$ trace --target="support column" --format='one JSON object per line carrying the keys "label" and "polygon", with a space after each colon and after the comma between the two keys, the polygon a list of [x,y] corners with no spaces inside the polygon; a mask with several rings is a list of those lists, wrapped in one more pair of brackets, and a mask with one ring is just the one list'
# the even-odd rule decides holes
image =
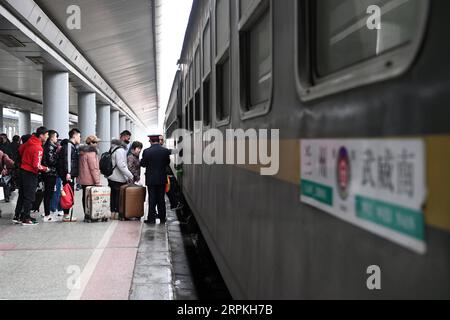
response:
{"label": "support column", "polygon": [[43,71],[43,118],[44,126],[48,129],[56,130],[62,139],[68,138],[69,128],[69,74],[66,72],[51,72]]}
{"label": "support column", "polygon": [[96,94],[94,93],[80,92],[78,95],[78,127],[81,132],[82,136],[82,141],[83,143],[88,136],[96,134],[96,120],[97,116],[96,103]]}
{"label": "support column", "polygon": [[131,128],[130,123],[131,125],[131,120],[130,119],[126,119],[126,130],[131,131]]}
{"label": "support column", "polygon": [[120,120],[119,129],[120,133],[121,133],[126,130],[126,117],[124,115],[120,115]]}
{"label": "support column", "polygon": [[97,136],[103,141],[99,144],[99,148],[102,153],[106,152],[110,149],[111,139],[111,118],[110,111],[111,107],[108,105],[98,105],[97,108]]}
{"label": "support column", "polygon": [[28,111],[18,111],[18,115],[19,117],[18,121],[19,125],[19,135],[22,136],[27,134],[31,134],[33,133],[31,127],[31,113]]}
{"label": "support column", "polygon": [[111,112],[111,139],[119,139],[120,137],[120,112],[115,110],[114,110],[112,111]]}

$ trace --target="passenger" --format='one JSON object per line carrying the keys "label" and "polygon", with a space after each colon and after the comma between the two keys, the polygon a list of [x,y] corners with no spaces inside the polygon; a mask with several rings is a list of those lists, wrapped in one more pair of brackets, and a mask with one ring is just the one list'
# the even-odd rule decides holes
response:
{"label": "passenger", "polygon": [[21,143],[22,145],[27,143],[28,141],[32,136],[31,134],[25,134],[27,135],[23,135],[21,138]]}
{"label": "passenger", "polygon": [[[51,213],[52,213],[59,218],[63,217],[64,213],[61,207],[60,202],[62,185],[62,181],[60,177],[58,176],[57,175],[55,191],[53,197],[51,201],[50,209]],[[58,139],[57,144],[57,153],[59,153],[61,148],[61,144],[62,140]]]}
{"label": "passenger", "polygon": [[119,202],[120,190],[122,186],[133,182],[134,177],[128,168],[127,161],[127,143],[121,140],[112,140],[112,143],[110,151],[112,155],[112,164],[114,168],[113,174],[108,178],[108,183],[111,190],[111,212],[113,217],[118,215],[121,221],[125,219],[119,213]]}
{"label": "passenger", "polygon": [[56,182],[55,191],[52,199],[51,200],[50,208],[51,212],[52,213],[59,218],[64,216],[64,213],[61,207],[60,202],[62,185],[62,181],[60,177],[57,177]]}
{"label": "passenger", "polygon": [[127,148],[127,155],[130,152],[131,142],[132,133],[130,131],[126,130],[122,132],[120,136],[120,140],[126,144]]}
{"label": "passenger", "polygon": [[[166,171],[167,176],[169,181],[170,181],[170,184],[168,188],[166,188],[166,193],[169,199],[171,210],[180,210],[184,207],[182,203],[179,200],[176,190],[177,183],[175,177],[172,172],[170,166],[167,166]],[[164,146],[165,142],[164,136],[161,135],[159,138],[161,146]],[[173,150],[169,150],[172,154],[173,154]]]}
{"label": "passenger", "polygon": [[3,186],[5,202],[7,203],[10,202],[11,186],[12,178],[10,173],[14,168],[14,162],[8,155],[4,153],[0,149],[0,169],[2,180],[2,186]]}
{"label": "passenger", "polygon": [[[20,152],[18,155],[17,161],[15,161],[15,168],[13,176],[14,176],[13,187],[13,189],[17,189],[19,188],[20,180],[20,175],[21,159]],[[28,134],[27,135],[23,135],[20,139],[19,150],[20,148],[20,146],[24,145],[31,137],[33,135]]]}
{"label": "passenger", "polygon": [[19,152],[19,148],[21,144],[21,137],[17,135],[13,137],[13,141],[11,144],[11,148],[13,157],[12,159],[15,163],[14,169],[12,169],[11,174],[12,178],[11,183],[11,191],[13,192],[17,189],[18,183],[18,178],[20,159]]}
{"label": "passenger", "polygon": [[13,159],[13,154],[10,140],[9,140],[7,135],[3,133],[4,134],[0,134],[0,151],[1,151],[5,154],[7,154],[10,159]]}
{"label": "passenger", "polygon": [[34,135],[30,137],[26,144],[22,145],[19,149],[19,154],[21,158],[19,193],[13,222],[17,224],[21,221],[23,226],[33,226],[38,224],[36,220],[30,216],[32,205],[35,199],[35,194],[38,182],[38,174],[41,172],[47,172],[50,170],[41,164],[41,162],[43,155],[43,149],[42,144],[48,139],[48,130],[44,127],[39,127]]}
{"label": "passenger", "polygon": [[[61,149],[59,153],[58,162],[58,174],[62,181],[63,188],[69,183],[75,193],[75,180],[79,175],[79,147],[81,140],[81,132],[77,129],[72,129],[69,133],[69,139],[63,140],[61,144]],[[64,210],[64,215],[63,222],[75,222],[78,220],[76,218],[70,215],[70,209]]]}
{"label": "passenger", "polygon": [[21,139],[20,136],[17,135],[13,137],[13,140],[10,147],[11,147],[12,157],[11,159],[15,162],[17,162],[19,158],[19,148],[21,143]]}
{"label": "passenger", "polygon": [[134,177],[134,182],[136,183],[140,182],[141,176],[140,155],[142,151],[144,145],[140,142],[134,142],[131,147],[130,152],[128,156],[128,168],[133,175]]}
{"label": "passenger", "polygon": [[[82,186],[83,194],[82,200],[84,213],[86,213],[85,201],[86,193],[86,189],[91,186],[101,186],[99,160],[98,153],[99,155],[98,145],[101,140],[94,135],[91,135],[86,140],[86,145],[80,147],[80,155],[79,172],[78,183]],[[85,216],[85,220],[89,218]]]}
{"label": "passenger", "polygon": [[57,143],[59,136],[58,132],[50,130],[48,139],[44,146],[44,156],[42,161],[43,165],[49,168],[49,172],[44,174],[43,173],[44,191],[44,212],[45,210],[44,222],[56,222],[58,219],[56,214],[51,214],[50,202],[55,192],[57,173],[58,155],[57,150],[58,148]]}
{"label": "passenger", "polygon": [[[166,169],[170,162],[170,156],[171,152],[167,149],[161,146],[159,136],[155,136],[151,136],[150,139],[152,146],[144,151],[143,158],[141,161],[141,166],[146,168],[146,184],[148,188],[149,196],[149,209],[148,218],[144,223],[151,224],[155,224],[157,216],[159,217],[161,225],[166,223],[165,189],[167,181]],[[159,210],[157,215],[156,206]]]}

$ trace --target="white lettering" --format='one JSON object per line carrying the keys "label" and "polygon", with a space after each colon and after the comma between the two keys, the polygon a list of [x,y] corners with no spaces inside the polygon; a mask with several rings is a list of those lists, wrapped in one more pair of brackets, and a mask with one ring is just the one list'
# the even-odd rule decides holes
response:
{"label": "white lettering", "polygon": [[71,16],[69,16],[66,23],[68,29],[71,30],[80,30],[81,28],[81,9],[79,6],[75,5],[71,5],[67,8],[66,13]]}
{"label": "white lettering", "polygon": [[381,28],[381,9],[379,6],[375,5],[370,5],[367,10],[367,14],[371,14],[370,15],[367,21],[367,28],[370,30],[376,30],[374,29],[380,30]]}
{"label": "white lettering", "polygon": [[379,266],[373,265],[369,266],[367,270],[367,274],[371,276],[367,279],[367,288],[370,290],[381,290],[381,269]]}

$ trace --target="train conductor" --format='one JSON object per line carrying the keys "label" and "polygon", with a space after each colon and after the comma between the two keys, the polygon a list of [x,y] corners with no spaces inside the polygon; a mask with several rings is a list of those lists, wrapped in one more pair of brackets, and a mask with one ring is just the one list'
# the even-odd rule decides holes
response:
{"label": "train conductor", "polygon": [[[149,209],[148,218],[144,223],[151,224],[155,224],[158,217],[161,224],[166,224],[165,188],[167,181],[166,167],[170,165],[170,158],[171,152],[160,144],[160,135],[151,135],[150,137],[151,147],[145,150],[141,162],[141,167],[146,168],[146,183],[149,195]],[[156,206],[158,210],[158,214],[156,210]]]}

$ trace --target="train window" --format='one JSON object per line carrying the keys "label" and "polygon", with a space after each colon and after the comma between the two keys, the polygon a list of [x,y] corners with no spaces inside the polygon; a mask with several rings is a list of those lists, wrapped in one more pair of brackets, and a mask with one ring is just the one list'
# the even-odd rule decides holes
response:
{"label": "train window", "polygon": [[183,86],[181,89],[181,105],[183,105],[185,101],[185,94],[184,83],[182,84]]}
{"label": "train window", "polygon": [[189,109],[187,104],[184,109],[184,129],[188,130],[189,128]]}
{"label": "train window", "polygon": [[211,122],[211,91],[210,93],[211,87],[210,82],[210,78],[207,78],[203,83],[203,123],[206,127],[210,126]]}
{"label": "train window", "polygon": [[203,51],[203,87],[202,91],[203,95],[202,99],[203,119],[203,125],[208,128],[211,124],[211,83],[210,79],[211,67],[212,60],[211,59],[211,30],[210,23],[209,19],[204,28],[202,41]]}
{"label": "train window", "polygon": [[203,34],[203,75],[204,77],[208,75],[211,71],[211,33],[210,22],[208,21],[205,27]]}
{"label": "train window", "polygon": [[194,90],[195,82],[194,84],[195,78],[195,71],[193,67],[193,63],[191,63],[189,70],[189,98],[192,98]]}
{"label": "train window", "polygon": [[216,118],[218,122],[218,126],[224,125],[229,122],[231,110],[231,74],[230,51],[230,0],[216,0],[215,15],[216,35],[215,58],[216,94],[215,100],[216,102]]}
{"label": "train window", "polygon": [[183,90],[183,104],[186,104],[188,99],[187,97],[188,95],[188,76],[187,74],[184,81]]}
{"label": "train window", "polygon": [[[241,103],[244,118],[249,118],[265,114],[269,111],[272,91],[272,30],[270,1],[240,1],[240,9],[250,7],[250,12],[247,11],[241,12],[240,17],[246,17],[241,19],[239,36],[240,40],[240,83]],[[255,5],[250,6],[251,2]]]}
{"label": "train window", "polygon": [[191,85],[192,87],[191,78],[191,73],[190,69],[191,71],[190,67],[188,70],[187,79],[187,88],[186,97],[187,103],[188,103],[191,96]]}
{"label": "train window", "polygon": [[192,132],[194,129],[194,103],[192,98],[189,103],[189,123],[188,130]]}
{"label": "train window", "polygon": [[197,90],[196,94],[195,95],[195,120],[196,122],[200,122],[202,121],[201,116],[201,99],[200,90]]}
{"label": "train window", "polygon": [[223,60],[217,65],[216,70],[216,80],[217,84],[216,101],[216,116],[219,121],[225,121],[229,118],[230,114],[230,87],[231,83],[230,72],[230,61],[229,56],[230,55],[226,54]]}
{"label": "train window", "polygon": [[195,54],[195,88],[193,89],[197,90],[200,86],[200,67],[201,69],[200,57],[199,48],[197,48]]}
{"label": "train window", "polygon": [[298,1],[296,10],[298,17],[296,41],[298,80],[298,85],[303,101],[316,98],[394,77],[403,73],[410,67],[418,53],[425,31],[429,5],[429,0],[344,0],[340,1],[330,0],[316,0],[314,1]]}
{"label": "train window", "polygon": [[221,57],[221,53],[225,51],[229,45],[230,37],[230,0],[216,0],[216,55]]}
{"label": "train window", "polygon": [[200,98],[200,87],[201,79],[200,81],[201,73],[201,65],[200,58],[199,47],[198,45],[194,55],[195,67],[194,82],[195,80],[194,95],[194,103],[192,130],[196,129],[195,125],[196,125],[197,122],[201,121],[200,104],[201,103]]}
{"label": "train window", "polygon": [[[417,18],[420,14],[420,1],[414,0],[375,0],[349,0],[336,2],[335,0],[317,0],[316,5],[316,16],[317,62],[317,76],[325,76],[349,66],[382,54],[387,51],[408,43],[413,39],[417,32]],[[375,28],[371,29],[367,28],[367,8],[371,5],[377,5],[382,9],[381,26],[379,30]]]}

